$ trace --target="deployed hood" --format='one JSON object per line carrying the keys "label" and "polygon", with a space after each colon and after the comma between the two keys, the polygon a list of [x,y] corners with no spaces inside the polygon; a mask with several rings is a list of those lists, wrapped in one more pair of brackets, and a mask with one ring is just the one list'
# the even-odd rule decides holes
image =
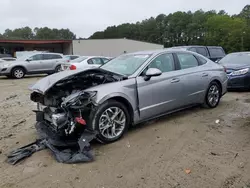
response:
{"label": "deployed hood", "polygon": [[[61,82],[67,82],[72,80],[70,79],[73,79],[79,76],[83,77],[82,76],[88,73],[95,75],[98,77],[98,73],[100,76],[100,72],[102,74],[111,75],[111,76],[116,78],[112,79],[112,81],[113,83],[113,80],[117,80],[124,79],[125,77],[121,75],[116,74],[100,68],[83,68],[85,69],[72,70],[68,70],[53,74],[44,78],[43,78],[30,87],[28,88],[33,91],[44,95],[48,90],[57,84],[58,84]],[[105,83],[109,81],[105,79]],[[84,86],[84,82],[83,81],[82,86]]]}
{"label": "deployed hood", "polygon": [[42,94],[45,94],[48,89],[49,89],[57,83],[62,80],[70,79],[71,76],[74,76],[78,74],[83,73],[88,70],[92,70],[89,68],[82,70],[74,70],[64,71],[53,74],[41,79],[33,85],[29,87],[30,90],[35,91]]}

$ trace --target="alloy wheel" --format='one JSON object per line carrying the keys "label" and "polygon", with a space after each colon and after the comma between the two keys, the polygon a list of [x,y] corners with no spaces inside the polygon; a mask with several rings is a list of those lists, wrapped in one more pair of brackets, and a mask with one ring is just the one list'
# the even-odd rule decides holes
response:
{"label": "alloy wheel", "polygon": [[208,96],[208,103],[213,107],[217,105],[219,101],[220,97],[220,93],[219,89],[217,85],[211,85],[210,89],[209,87]]}
{"label": "alloy wheel", "polygon": [[101,114],[99,121],[99,129],[102,136],[108,139],[114,139],[120,136],[123,132],[125,128],[126,124],[126,116],[124,112],[121,108],[117,107],[111,107],[107,109]]}
{"label": "alloy wheel", "polygon": [[24,75],[24,71],[20,69],[16,69],[14,72],[14,76],[17,78],[22,78]]}

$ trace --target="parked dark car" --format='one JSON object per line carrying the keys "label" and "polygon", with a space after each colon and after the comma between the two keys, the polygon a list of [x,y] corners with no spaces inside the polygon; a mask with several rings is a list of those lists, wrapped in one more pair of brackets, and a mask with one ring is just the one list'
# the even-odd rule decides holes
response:
{"label": "parked dark car", "polygon": [[250,52],[239,52],[235,53],[232,53],[227,55],[219,61],[219,64],[223,65],[226,69],[226,70],[228,77],[228,89],[250,89]]}
{"label": "parked dark car", "polygon": [[176,47],[171,47],[175,49],[177,48],[195,52],[204,56],[215,62],[216,62],[224,57],[225,57],[226,54],[223,48],[219,46],[180,46]]}

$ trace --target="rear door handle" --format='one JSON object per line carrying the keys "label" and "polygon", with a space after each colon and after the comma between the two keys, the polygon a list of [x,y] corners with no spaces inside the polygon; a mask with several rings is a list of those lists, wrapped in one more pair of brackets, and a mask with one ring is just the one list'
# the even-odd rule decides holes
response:
{"label": "rear door handle", "polygon": [[202,76],[203,77],[205,77],[209,75],[207,73],[203,73]]}
{"label": "rear door handle", "polygon": [[171,81],[171,83],[176,83],[180,81],[180,79],[178,78],[173,78]]}

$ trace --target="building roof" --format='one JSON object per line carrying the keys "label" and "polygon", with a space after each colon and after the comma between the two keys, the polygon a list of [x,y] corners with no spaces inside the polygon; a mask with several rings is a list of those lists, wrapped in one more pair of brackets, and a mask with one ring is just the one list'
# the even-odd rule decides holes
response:
{"label": "building roof", "polygon": [[73,41],[71,40],[14,40],[4,39],[0,39],[0,43],[12,43],[27,44],[44,44],[59,43],[70,43]]}

